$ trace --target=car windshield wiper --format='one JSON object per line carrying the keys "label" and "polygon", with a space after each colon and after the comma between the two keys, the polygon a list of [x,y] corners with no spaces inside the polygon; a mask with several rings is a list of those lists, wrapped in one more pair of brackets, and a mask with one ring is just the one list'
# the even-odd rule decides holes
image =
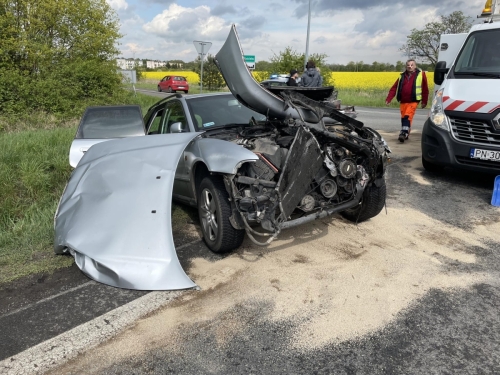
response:
{"label": "car windshield wiper", "polygon": [[457,75],[469,75],[485,77],[500,78],[500,74],[496,73],[475,72],[474,72],[454,72],[456,76]]}

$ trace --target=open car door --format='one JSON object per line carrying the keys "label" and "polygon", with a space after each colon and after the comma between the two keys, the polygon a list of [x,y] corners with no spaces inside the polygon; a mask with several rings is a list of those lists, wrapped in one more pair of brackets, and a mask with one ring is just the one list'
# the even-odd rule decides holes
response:
{"label": "open car door", "polygon": [[145,127],[140,106],[136,105],[122,105],[120,106],[93,106],[86,109],[81,119],[77,132],[70,149],[69,158],[71,167],[76,167],[87,150],[94,144],[113,139],[141,136],[145,136]]}

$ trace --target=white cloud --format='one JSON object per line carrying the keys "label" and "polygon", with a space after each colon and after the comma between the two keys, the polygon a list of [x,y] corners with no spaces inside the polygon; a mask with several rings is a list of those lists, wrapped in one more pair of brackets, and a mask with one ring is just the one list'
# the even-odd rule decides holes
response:
{"label": "white cloud", "polygon": [[151,22],[146,23],[143,27],[144,31],[162,37],[174,39],[179,42],[183,41],[187,42],[200,39],[215,40],[224,40],[228,33],[230,24],[222,18],[217,16],[212,16],[208,6],[201,6],[194,8],[186,8],[172,3],[167,9],[153,18]]}
{"label": "white cloud", "polygon": [[128,7],[128,3],[124,0],[107,0],[107,2],[113,9],[118,10],[126,10]]}

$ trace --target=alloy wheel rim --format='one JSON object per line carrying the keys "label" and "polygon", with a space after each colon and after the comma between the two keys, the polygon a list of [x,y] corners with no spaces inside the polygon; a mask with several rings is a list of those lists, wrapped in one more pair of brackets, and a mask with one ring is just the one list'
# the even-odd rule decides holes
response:
{"label": "alloy wheel rim", "polygon": [[202,225],[204,232],[208,237],[209,241],[215,241],[217,236],[218,228],[217,218],[216,214],[217,214],[216,206],[214,198],[212,194],[209,189],[203,189],[201,196],[202,202],[200,209]]}

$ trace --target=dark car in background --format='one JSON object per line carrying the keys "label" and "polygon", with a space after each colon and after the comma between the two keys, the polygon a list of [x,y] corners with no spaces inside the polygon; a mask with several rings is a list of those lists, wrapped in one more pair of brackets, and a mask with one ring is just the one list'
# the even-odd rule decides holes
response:
{"label": "dark car in background", "polygon": [[158,84],[158,91],[160,92],[165,91],[171,93],[178,91],[183,91],[187,94],[189,90],[189,85],[185,77],[181,76],[165,76]]}

